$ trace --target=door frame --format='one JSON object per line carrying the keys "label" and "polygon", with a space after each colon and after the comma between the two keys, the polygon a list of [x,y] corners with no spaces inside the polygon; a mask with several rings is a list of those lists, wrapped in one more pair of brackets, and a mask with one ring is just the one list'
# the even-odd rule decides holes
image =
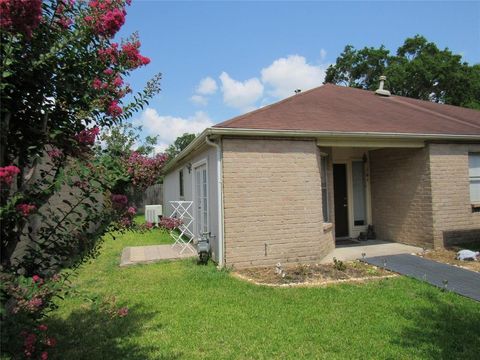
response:
{"label": "door frame", "polygon": [[[338,237],[336,233],[335,234],[335,238],[338,239],[342,239],[349,238],[350,236],[350,207],[351,197],[349,179],[349,173],[348,162],[346,161],[334,161],[336,162],[332,162],[332,172],[333,182],[332,191],[334,200],[333,203],[334,207],[335,205],[335,194],[334,187],[335,181],[334,172],[333,167],[334,169],[334,165],[344,165],[345,167],[346,186],[347,206],[347,234],[346,236]],[[334,210],[334,215],[335,213],[335,208]],[[335,221],[336,223],[336,219],[335,217]]]}
{"label": "door frame", "polygon": [[206,184],[207,212],[207,231],[210,231],[211,226],[210,225],[210,209],[211,203],[210,205],[209,188],[209,182],[208,159],[204,158],[192,164],[192,194],[193,202],[194,210],[193,208],[194,218],[194,236],[198,238],[199,234],[197,234],[198,226],[196,215],[197,211],[197,204],[196,181],[196,169],[202,166],[205,166],[206,174]]}
{"label": "door frame", "polygon": [[366,221],[366,225],[354,225],[354,217],[353,194],[353,181],[352,162],[357,161],[363,161],[363,159],[356,156],[338,160],[332,161],[332,172],[334,164],[344,164],[346,168],[347,195],[348,215],[348,238],[356,238],[362,232],[366,232],[368,225],[372,223],[371,198],[370,175],[370,164],[368,154],[367,156],[367,162],[364,170],[365,182]]}

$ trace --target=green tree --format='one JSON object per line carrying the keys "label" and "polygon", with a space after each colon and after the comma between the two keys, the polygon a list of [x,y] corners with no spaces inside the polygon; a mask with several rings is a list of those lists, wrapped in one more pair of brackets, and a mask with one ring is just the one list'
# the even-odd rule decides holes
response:
{"label": "green tree", "polygon": [[424,36],[416,35],[415,37],[406,39],[403,45],[398,48],[396,54],[392,55],[383,45],[378,48],[368,47],[358,50],[351,45],[347,45],[334,64],[329,67],[326,74],[325,83],[331,83],[371,90],[375,90],[378,86],[380,75],[387,75],[387,81],[386,86],[393,94],[442,103],[473,108],[480,108],[480,64],[471,66],[467,63],[461,61],[461,56],[453,53],[447,48],[440,50],[436,44],[428,41]]}
{"label": "green tree", "polygon": [[0,263],[0,319],[2,352],[14,358],[46,359],[54,344],[46,339],[46,328],[39,329],[40,322],[59,299],[67,279],[82,263],[96,255],[100,248],[101,236],[108,231],[130,229],[135,211],[125,192],[133,186],[143,188],[156,181],[166,156],[150,158],[137,153],[128,154],[123,172],[115,173],[112,164],[101,162],[93,148],[100,131],[106,132],[130,118],[134,112],[142,109],[159,90],[160,74],[154,77],[141,92],[130,96],[131,88],[123,82],[136,69],[146,65],[151,61],[140,53],[140,40],[136,34],[117,42],[113,39],[124,23],[129,0],[99,0],[81,1],[59,0],[0,0]]}
{"label": "green tree", "polygon": [[176,139],[173,144],[169,145],[170,146],[166,149],[166,153],[168,156],[170,162],[176,156],[183,150],[195,139],[196,135],[191,133],[184,133],[184,134]]}

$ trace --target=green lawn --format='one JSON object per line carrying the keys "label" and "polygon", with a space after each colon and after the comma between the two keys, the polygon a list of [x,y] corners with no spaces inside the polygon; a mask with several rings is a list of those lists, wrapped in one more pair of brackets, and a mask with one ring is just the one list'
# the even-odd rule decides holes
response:
{"label": "green lawn", "polygon": [[[431,286],[406,278],[391,279],[360,285],[341,285],[324,288],[272,288],[255,286],[233,278],[227,271],[217,271],[214,265],[202,266],[190,260],[143,265],[122,268],[118,267],[121,250],[126,246],[168,243],[168,237],[157,230],[149,234],[127,234],[119,236],[115,241],[107,240],[99,258],[83,267],[74,282],[75,294],[63,301],[47,322],[59,341],[57,355],[60,359],[297,359],[455,359],[478,359],[480,348],[480,304],[454,294],[442,292]],[[81,294],[93,297],[116,296],[118,306],[129,306],[129,316],[122,318],[111,318],[90,306],[88,301],[82,299]]]}

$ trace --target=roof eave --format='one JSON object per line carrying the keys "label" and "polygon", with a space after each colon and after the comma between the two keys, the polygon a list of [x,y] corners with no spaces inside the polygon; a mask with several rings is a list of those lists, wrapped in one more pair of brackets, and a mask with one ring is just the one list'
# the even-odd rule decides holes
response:
{"label": "roof eave", "polygon": [[234,128],[210,127],[206,129],[199,135],[165,167],[164,171],[167,172],[175,167],[178,163],[203,144],[207,136],[250,136],[275,137],[320,138],[338,138],[355,140],[360,138],[365,139],[372,139],[385,140],[389,139],[426,141],[435,140],[464,141],[480,141],[480,135],[442,134],[414,133],[400,133],[378,132],[352,132],[330,131],[315,131],[293,130],[270,130],[266,129]]}

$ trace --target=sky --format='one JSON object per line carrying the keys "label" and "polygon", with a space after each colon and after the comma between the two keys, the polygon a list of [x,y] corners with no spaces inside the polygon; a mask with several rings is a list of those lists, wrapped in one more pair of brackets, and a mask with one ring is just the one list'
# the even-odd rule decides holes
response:
{"label": "sky", "polygon": [[118,36],[124,38],[137,30],[142,43],[141,52],[152,60],[149,65],[133,72],[129,82],[134,90],[141,90],[147,81],[157,73],[162,72],[161,91],[142,112],[132,117],[132,122],[143,127],[142,136],[159,135],[158,151],[162,151],[179,136],[186,132],[199,133],[206,127],[293,95],[295,89],[307,90],[322,84],[327,67],[333,63],[348,43],[356,48],[385,46],[393,53],[409,37],[419,34],[443,48],[447,47],[454,52],[463,56],[463,60],[471,64],[480,63],[480,2],[442,1],[373,1],[369,2],[285,1],[244,2],[222,1],[185,1],[133,0],[127,11],[126,22]]}

